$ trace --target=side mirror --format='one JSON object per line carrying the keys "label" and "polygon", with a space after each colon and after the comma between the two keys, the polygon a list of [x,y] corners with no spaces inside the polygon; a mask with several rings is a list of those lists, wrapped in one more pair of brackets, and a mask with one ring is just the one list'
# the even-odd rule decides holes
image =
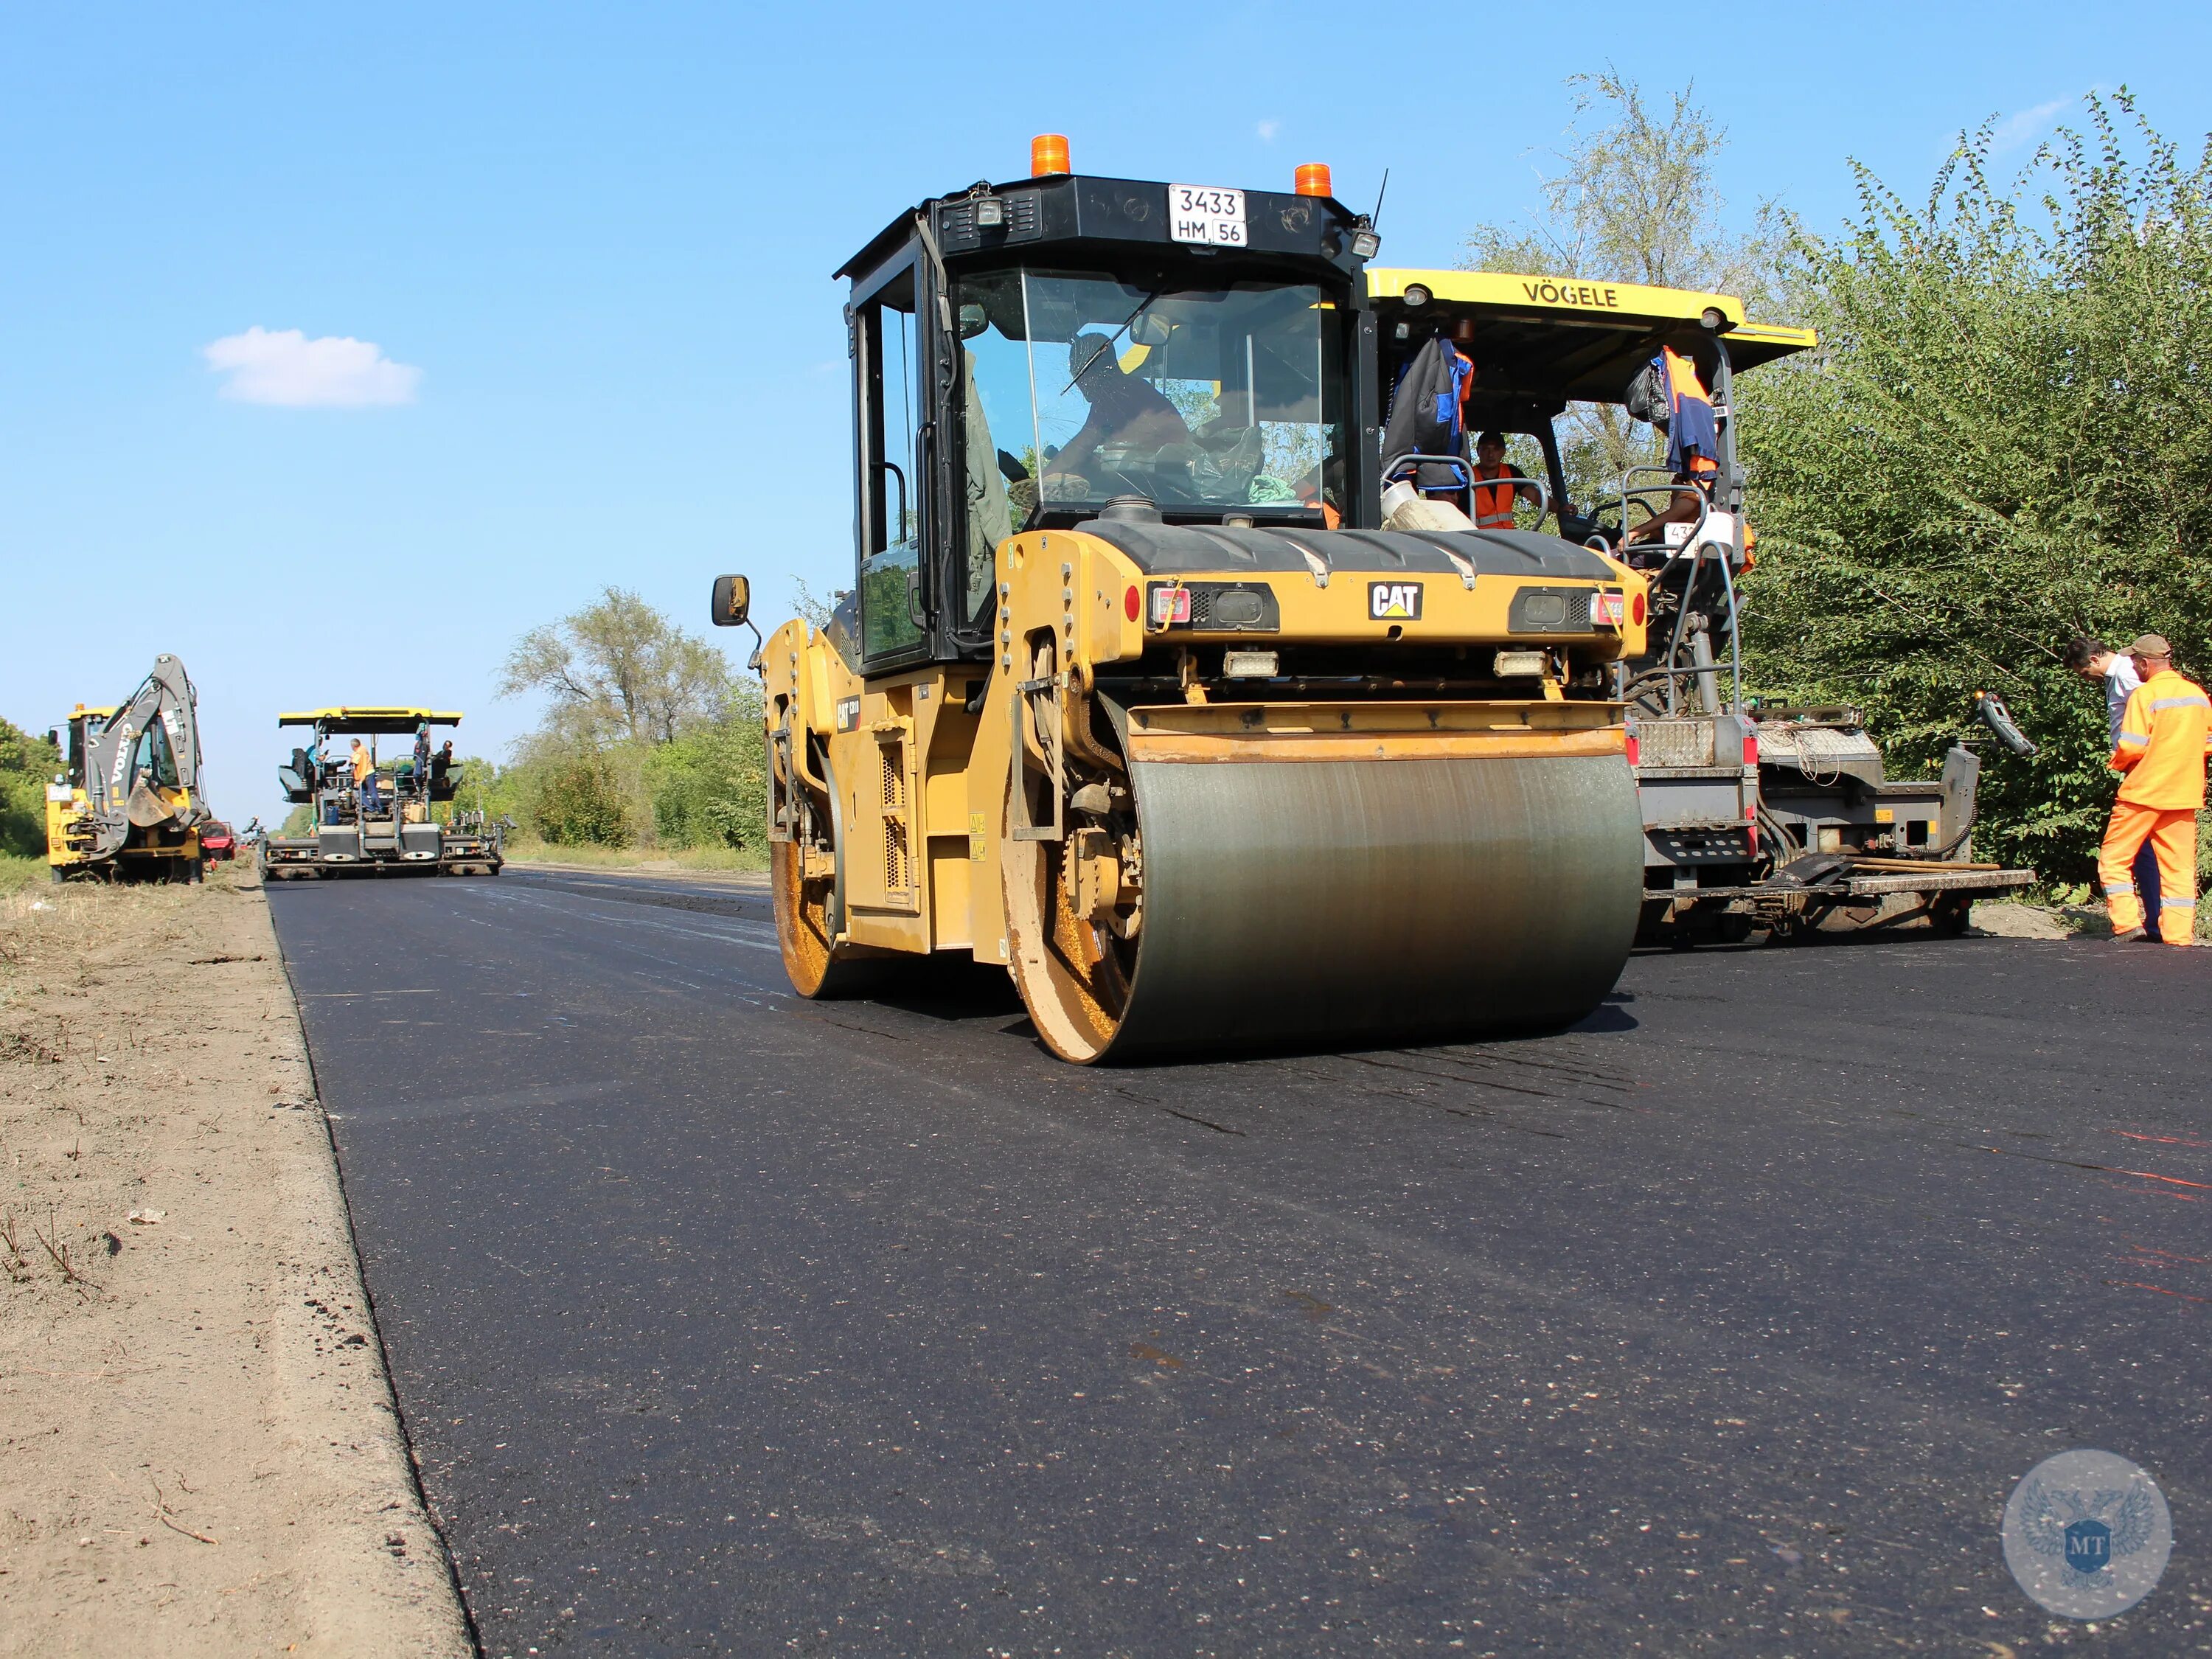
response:
{"label": "side mirror", "polygon": [[711,608],[711,620],[714,625],[725,627],[744,625],[748,620],[750,594],[748,578],[738,574],[726,574],[717,578],[714,583]]}

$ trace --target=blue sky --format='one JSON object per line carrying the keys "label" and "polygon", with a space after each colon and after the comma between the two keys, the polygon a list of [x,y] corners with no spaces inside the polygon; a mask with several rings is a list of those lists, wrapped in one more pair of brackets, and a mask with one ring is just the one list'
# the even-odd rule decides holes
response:
{"label": "blue sky", "polygon": [[[1530,209],[1536,167],[1568,118],[1565,76],[1612,62],[1655,91],[1689,80],[1732,132],[1723,182],[1739,219],[1776,198],[1820,228],[1850,209],[1850,155],[1917,196],[1961,127],[1997,116],[2021,156],[2091,88],[2130,84],[2155,125],[2191,147],[2212,125],[2203,5],[2074,5],[1571,6],[1390,12],[1307,4],[1027,6],[92,6],[25,0],[0,10],[0,715],[41,729],[76,701],[113,702],[163,649],[182,655],[200,689],[214,805],[237,819],[276,812],[277,710],[330,702],[429,701],[469,711],[459,748],[498,755],[535,712],[489,690],[513,637],[619,583],[693,623],[718,570],[748,570],[767,618],[786,615],[793,577],[846,586],[852,557],[838,262],[905,205],[983,177],[1019,176],[1033,131],[1068,132],[1078,170],[1280,189],[1299,161],[1330,161],[1341,197],[1364,205],[1389,167],[1384,262],[1448,264],[1471,224]],[[295,406],[319,386],[352,406]]]}

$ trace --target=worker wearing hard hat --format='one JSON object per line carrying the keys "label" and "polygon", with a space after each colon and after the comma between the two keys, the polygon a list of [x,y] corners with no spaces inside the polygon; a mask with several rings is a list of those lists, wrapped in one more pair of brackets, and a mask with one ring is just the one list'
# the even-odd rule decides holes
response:
{"label": "worker wearing hard hat", "polygon": [[1515,508],[1516,494],[1540,504],[1543,496],[1533,485],[1518,485],[1509,481],[1524,479],[1527,475],[1504,459],[1506,445],[1504,434],[1495,430],[1480,433],[1475,446],[1474,486],[1473,492],[1474,520],[1478,529],[1510,531],[1515,527]]}
{"label": "worker wearing hard hat", "polygon": [[2142,683],[2129,697],[2109,765],[2124,775],[2100,851],[2100,869],[2115,937],[2128,937],[2143,924],[2142,905],[2130,878],[2130,865],[2147,839],[2157,852],[2161,896],[2159,937],[2168,945],[2186,945],[2193,942],[2196,896],[2196,816],[2204,806],[2208,750],[2212,750],[2212,703],[2203,689],[2173,671],[2170,645],[2163,636],[2146,634],[2135,640],[2127,651]]}

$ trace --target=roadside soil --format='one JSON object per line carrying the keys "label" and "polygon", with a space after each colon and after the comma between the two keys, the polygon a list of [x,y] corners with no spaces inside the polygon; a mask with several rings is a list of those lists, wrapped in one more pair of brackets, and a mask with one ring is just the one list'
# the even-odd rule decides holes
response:
{"label": "roadside soil", "polygon": [[228,866],[200,887],[39,887],[0,898],[0,1655],[466,1655],[473,1651],[439,1540],[421,1507],[354,1253],[331,1149],[265,904],[247,866]]}

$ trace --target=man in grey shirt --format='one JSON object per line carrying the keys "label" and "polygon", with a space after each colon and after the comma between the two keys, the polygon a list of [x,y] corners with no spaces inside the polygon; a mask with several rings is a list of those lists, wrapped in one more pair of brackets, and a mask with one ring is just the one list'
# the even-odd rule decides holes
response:
{"label": "man in grey shirt", "polygon": [[[2085,678],[2102,684],[2108,712],[2108,740],[2116,746],[2129,698],[2142,683],[2129,656],[2111,649],[2092,637],[2076,636],[2065,649],[2063,665]],[[2143,901],[2146,921],[2145,939],[2154,941],[2159,939],[2158,921],[2160,904],[2156,857],[2139,853],[2133,864],[2133,876]]]}

